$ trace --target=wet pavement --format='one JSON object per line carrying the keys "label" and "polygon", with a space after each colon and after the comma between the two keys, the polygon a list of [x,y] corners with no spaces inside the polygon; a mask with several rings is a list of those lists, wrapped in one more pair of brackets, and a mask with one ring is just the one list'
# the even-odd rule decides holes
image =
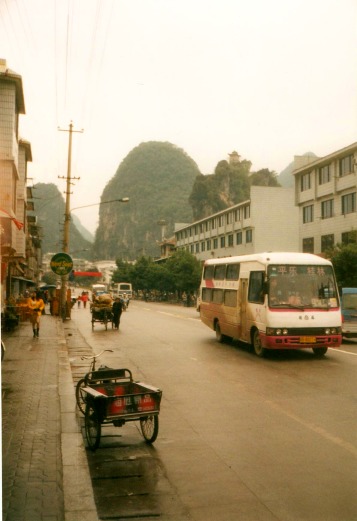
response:
{"label": "wet pavement", "polygon": [[[121,427],[116,427],[111,424],[103,425],[99,448],[94,452],[87,450],[88,465],[92,482],[93,492],[99,519],[124,520],[134,519],[138,521],[159,518],[166,521],[186,521],[192,519],[178,497],[176,490],[167,477],[166,472],[155,450],[155,445],[146,444],[140,430],[139,422],[130,422]],[[78,381],[88,369],[89,361],[82,361],[80,356],[93,354],[92,349],[86,342],[76,327],[74,319],[64,325],[69,357],[74,383]],[[85,439],[83,415],[78,414],[84,440]]]}
{"label": "wet pavement", "polygon": [[92,355],[92,349],[85,341],[77,329],[73,320],[64,323],[56,317],[44,315],[41,320],[40,338],[33,338],[31,326],[28,322],[22,323],[14,332],[2,334],[7,349],[2,366],[2,492],[3,521],[95,521],[107,519],[134,519],[139,520],[160,518],[166,521],[182,521],[190,519],[167,476],[153,446],[146,444],[136,422],[131,422],[120,429],[111,425],[103,427],[100,446],[94,453],[86,447],[84,428],[84,418],[75,405],[75,384],[88,370],[88,362],[81,360],[81,355]]}
{"label": "wet pavement", "polygon": [[63,324],[59,319],[45,314],[41,320],[40,338],[33,338],[31,325],[27,322],[22,323],[14,332],[1,335],[6,345],[6,353],[2,365],[2,512],[4,521],[88,521],[97,521],[98,517],[94,501],[86,454],[75,408],[75,400],[72,376],[69,364]]}

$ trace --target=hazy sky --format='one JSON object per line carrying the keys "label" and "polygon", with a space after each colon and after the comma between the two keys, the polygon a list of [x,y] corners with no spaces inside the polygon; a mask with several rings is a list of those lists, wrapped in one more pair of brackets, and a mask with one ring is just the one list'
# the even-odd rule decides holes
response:
{"label": "hazy sky", "polygon": [[[216,164],[234,150],[253,164],[252,170],[268,168],[279,173],[298,155],[310,151],[321,157],[357,141],[357,0],[0,0],[0,57],[6,59],[9,68],[23,76],[26,114],[20,117],[20,136],[31,142],[33,159],[29,166],[29,176],[35,182],[54,182],[63,193],[66,183],[57,176],[67,176],[68,132],[58,132],[58,127],[68,130],[71,120],[75,130],[85,130],[73,136],[72,176],[82,178],[72,186],[71,207],[99,202],[103,189],[121,162],[133,148],[146,141],[167,141],[183,149],[197,164],[203,174],[213,173]],[[98,208],[75,210],[83,224],[93,233],[98,223]]]}

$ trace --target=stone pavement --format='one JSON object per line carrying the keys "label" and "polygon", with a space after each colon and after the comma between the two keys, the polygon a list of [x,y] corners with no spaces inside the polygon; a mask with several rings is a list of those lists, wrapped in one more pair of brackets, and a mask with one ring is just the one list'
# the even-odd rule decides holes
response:
{"label": "stone pavement", "polygon": [[6,346],[5,358],[2,363],[2,511],[3,521],[98,521],[85,449],[78,416],[76,410],[74,386],[68,356],[63,324],[59,318],[47,314],[42,316],[40,334],[40,338],[33,338],[31,325],[27,322],[23,323],[12,333],[2,333]]}

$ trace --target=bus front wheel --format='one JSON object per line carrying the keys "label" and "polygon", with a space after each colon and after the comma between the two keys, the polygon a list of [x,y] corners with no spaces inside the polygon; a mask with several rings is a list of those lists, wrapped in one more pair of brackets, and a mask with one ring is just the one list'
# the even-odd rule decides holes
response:
{"label": "bus front wheel", "polygon": [[252,334],[252,342],[254,351],[256,355],[257,356],[261,358],[265,356],[266,352],[266,350],[262,345],[260,336],[259,331],[255,329]]}
{"label": "bus front wheel", "polygon": [[326,353],[328,349],[327,347],[324,347],[320,348],[313,348],[313,353],[318,357],[323,357]]}

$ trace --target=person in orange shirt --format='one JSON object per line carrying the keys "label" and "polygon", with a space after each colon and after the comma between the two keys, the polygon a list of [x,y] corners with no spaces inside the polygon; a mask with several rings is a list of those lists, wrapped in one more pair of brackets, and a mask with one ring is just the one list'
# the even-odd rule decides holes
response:
{"label": "person in orange shirt", "polygon": [[42,299],[39,294],[37,294],[34,291],[28,301],[28,306],[32,312],[30,319],[32,324],[33,330],[33,337],[39,337],[40,324],[40,320],[42,312],[45,307],[44,301]]}

